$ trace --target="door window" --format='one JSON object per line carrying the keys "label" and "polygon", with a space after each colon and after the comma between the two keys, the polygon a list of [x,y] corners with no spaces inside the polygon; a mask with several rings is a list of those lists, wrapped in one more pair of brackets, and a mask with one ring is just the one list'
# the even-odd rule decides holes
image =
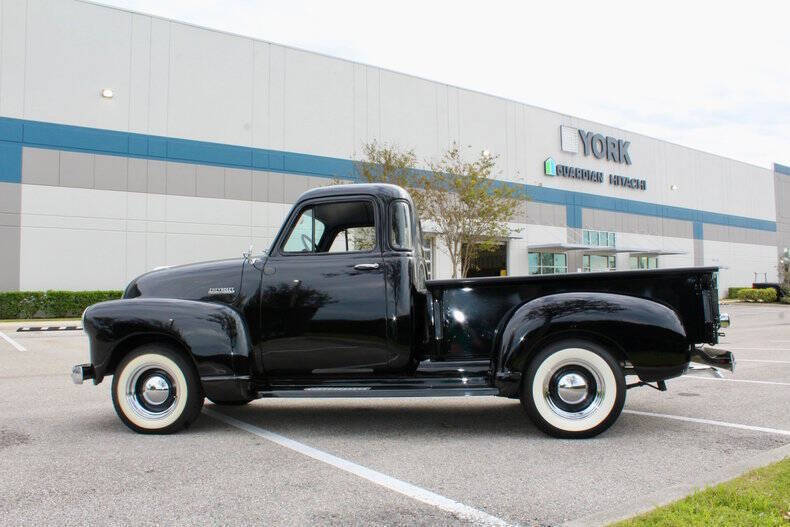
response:
{"label": "door window", "polygon": [[349,201],[342,202],[319,204],[307,207],[303,209],[282,247],[282,251],[286,253],[335,253],[369,251],[376,247],[376,235],[374,211],[371,201]]}
{"label": "door window", "polygon": [[316,241],[320,241],[324,231],[324,223],[314,217],[314,209],[311,206],[303,211],[293,228],[283,248],[284,252],[315,252],[317,245]]}

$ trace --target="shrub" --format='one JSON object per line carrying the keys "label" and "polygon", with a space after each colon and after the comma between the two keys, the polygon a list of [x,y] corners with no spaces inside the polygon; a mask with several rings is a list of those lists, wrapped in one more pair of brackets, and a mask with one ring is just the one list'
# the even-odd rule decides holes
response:
{"label": "shrub", "polygon": [[742,287],[729,287],[728,289],[728,293],[727,298],[730,299],[737,299],[737,292],[744,288]]}
{"label": "shrub", "polygon": [[749,302],[775,302],[777,299],[777,295],[776,290],[772,288],[754,289],[745,288],[739,290],[737,293],[737,298]]}
{"label": "shrub", "polygon": [[92,304],[104,301],[117,299],[122,296],[122,291],[21,291],[17,292],[0,292],[0,319],[60,318],[73,318],[81,316],[85,308]]}

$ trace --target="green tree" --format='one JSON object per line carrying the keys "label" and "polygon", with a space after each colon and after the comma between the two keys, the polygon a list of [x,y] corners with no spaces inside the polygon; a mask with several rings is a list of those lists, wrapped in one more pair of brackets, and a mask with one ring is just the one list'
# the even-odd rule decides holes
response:
{"label": "green tree", "polygon": [[411,195],[419,215],[423,216],[423,205],[421,201],[422,196],[420,192],[424,186],[425,174],[417,168],[418,161],[413,149],[403,151],[398,145],[373,141],[363,145],[363,158],[355,163],[355,168],[361,181],[369,183],[384,183],[393,184],[405,188]]}
{"label": "green tree", "polygon": [[364,158],[355,164],[361,181],[373,183],[391,183],[407,189],[411,195],[420,218],[429,222],[446,249],[453,267],[453,278],[467,275],[478,252],[492,249],[512,232],[508,224],[527,197],[526,193],[493,178],[497,157],[481,151],[472,161],[465,161],[460,147],[454,142],[438,161],[426,163],[431,170],[426,171],[417,169],[417,158],[413,150],[402,150],[396,145],[371,142],[363,146]]}
{"label": "green tree", "polygon": [[517,229],[511,229],[508,223],[515,215],[519,207],[527,198],[525,191],[492,178],[497,158],[484,151],[471,161],[466,161],[459,146],[454,142],[439,161],[430,164],[431,172],[430,177],[424,177],[420,191],[424,218],[432,223],[436,230],[438,238],[442,240],[453,266],[453,278],[466,276],[478,252],[490,250]]}

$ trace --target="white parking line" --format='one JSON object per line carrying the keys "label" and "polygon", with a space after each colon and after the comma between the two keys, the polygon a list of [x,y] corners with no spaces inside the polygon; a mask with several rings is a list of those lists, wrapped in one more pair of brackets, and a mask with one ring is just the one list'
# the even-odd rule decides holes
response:
{"label": "white parking line", "polygon": [[491,525],[509,525],[506,521],[469,506],[460,503],[404,481],[392,477],[314,448],[299,442],[239,420],[216,411],[204,408],[203,412],[211,417],[292,450],[345,471],[379,485],[478,524]]}
{"label": "white parking line", "polygon": [[709,377],[690,375],[685,375],[678,378],[689,378],[696,379],[717,381],[734,382],[750,383],[759,384],[774,385],[785,386],[790,386],[790,383],[786,382],[766,381],[741,379],[721,378]]}
{"label": "white parking line", "polygon": [[9,337],[4,333],[0,331],[0,338],[4,339],[6,341],[16,349],[23,352],[27,350],[26,349],[21,345]]}
{"label": "white parking line", "polygon": [[784,348],[754,347],[734,347],[723,345],[722,348],[731,351],[771,351],[786,352],[790,351],[790,349]]}
{"label": "white parking line", "polygon": [[745,362],[769,363],[788,364],[790,364],[790,361],[777,360],[757,359],[742,359],[738,358],[736,362],[738,363]]}
{"label": "white parking line", "polygon": [[776,434],[790,436],[790,430],[785,430],[747,425],[735,423],[681,416],[648,412],[633,410],[623,410],[623,413],[638,415],[664,418],[703,424],[733,428],[746,430],[763,432]]}

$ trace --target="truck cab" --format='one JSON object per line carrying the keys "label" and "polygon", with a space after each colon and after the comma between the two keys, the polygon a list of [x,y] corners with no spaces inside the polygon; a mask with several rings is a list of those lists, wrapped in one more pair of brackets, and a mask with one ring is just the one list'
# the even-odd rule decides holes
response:
{"label": "truck cab", "polygon": [[413,369],[426,351],[429,319],[425,317],[426,303],[425,267],[421,250],[419,224],[413,204],[407,192],[393,185],[344,185],[313,190],[300,199],[279,233],[262,265],[260,367],[271,375],[298,374],[313,376],[326,373],[397,372]]}
{"label": "truck cab", "polygon": [[[205,397],[217,405],[237,405],[268,397],[354,397],[499,396],[520,399],[533,424],[557,437],[591,437],[610,427],[622,410],[627,389],[652,383],[664,391],[665,380],[684,374],[692,361],[717,369],[733,369],[732,354],[716,348],[720,327],[715,267],[427,281],[419,218],[410,195],[400,187],[384,184],[330,185],[306,192],[297,200],[266,254],[174,267],[143,274],[128,285],[121,300],[91,305],[82,317],[89,338],[91,362],[73,367],[72,376],[76,383],[113,376],[112,399],[119,418],[133,430],[144,433],[170,433],[184,428],[198,417]],[[637,382],[626,384],[626,375],[636,376]]]}

